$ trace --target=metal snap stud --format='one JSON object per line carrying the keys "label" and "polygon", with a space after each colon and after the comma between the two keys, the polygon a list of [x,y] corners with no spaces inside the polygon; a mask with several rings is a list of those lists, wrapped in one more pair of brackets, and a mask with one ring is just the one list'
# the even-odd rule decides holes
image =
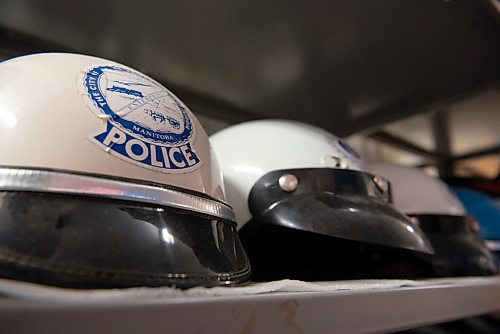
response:
{"label": "metal snap stud", "polygon": [[298,178],[295,175],[291,174],[285,174],[280,177],[278,181],[280,187],[283,191],[290,192],[294,191],[298,186],[299,182]]}
{"label": "metal snap stud", "polygon": [[386,180],[377,176],[374,176],[373,179],[374,182],[381,192],[385,193],[388,189],[388,184]]}

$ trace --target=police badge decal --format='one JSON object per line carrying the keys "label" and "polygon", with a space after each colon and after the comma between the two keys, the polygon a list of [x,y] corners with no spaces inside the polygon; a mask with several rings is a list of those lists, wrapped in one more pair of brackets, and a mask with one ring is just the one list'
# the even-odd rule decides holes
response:
{"label": "police badge decal", "polygon": [[201,167],[202,162],[192,148],[192,143],[195,138],[195,128],[186,106],[167,89],[152,79],[133,70],[114,65],[92,66],[84,70],[79,81],[81,93],[85,95],[97,116],[107,122],[105,130],[90,136],[90,140],[111,154],[121,159],[145,168],[165,173],[188,173]]}

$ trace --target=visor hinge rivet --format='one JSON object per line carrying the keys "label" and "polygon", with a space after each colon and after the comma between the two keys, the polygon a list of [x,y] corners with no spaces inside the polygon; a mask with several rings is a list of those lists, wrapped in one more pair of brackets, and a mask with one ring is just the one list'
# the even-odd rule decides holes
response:
{"label": "visor hinge rivet", "polygon": [[287,192],[291,192],[295,190],[298,186],[299,182],[298,178],[295,175],[291,174],[285,174],[280,177],[278,181],[280,187],[283,191]]}

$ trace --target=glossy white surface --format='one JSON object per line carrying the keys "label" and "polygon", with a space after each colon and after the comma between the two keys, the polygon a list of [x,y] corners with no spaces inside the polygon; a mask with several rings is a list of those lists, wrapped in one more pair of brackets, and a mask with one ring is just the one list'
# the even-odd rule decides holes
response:
{"label": "glossy white surface", "polygon": [[249,194],[254,183],[263,175],[274,170],[301,168],[342,168],[356,170],[365,170],[361,160],[350,152],[339,143],[339,138],[318,127],[293,121],[281,120],[261,120],[242,123],[229,127],[216,133],[209,138],[216,152],[223,172],[227,198],[230,205],[234,208],[239,228],[251,218],[247,203]]}
{"label": "glossy white surface", "polygon": [[430,214],[453,215],[466,215],[465,209],[457,197],[453,194],[445,183],[437,178],[428,175],[419,169],[391,164],[381,163],[373,163],[368,165],[374,174],[380,175],[391,181],[391,189],[394,203],[396,208],[403,213],[412,214]]}
{"label": "glossy white surface", "polygon": [[21,57],[0,63],[0,166],[17,166],[35,168],[47,168],[123,177],[176,186],[204,193],[219,199],[224,198],[221,174],[209,145],[207,134],[189,109],[185,108],[193,123],[194,137],[191,141],[192,148],[201,161],[201,167],[183,173],[167,174],[144,168],[118,158],[90,141],[89,137],[103,131],[107,121],[99,117],[86,96],[79,91],[81,72],[90,66],[113,65],[129,68],[111,61],[93,57],[70,54],[49,53]]}

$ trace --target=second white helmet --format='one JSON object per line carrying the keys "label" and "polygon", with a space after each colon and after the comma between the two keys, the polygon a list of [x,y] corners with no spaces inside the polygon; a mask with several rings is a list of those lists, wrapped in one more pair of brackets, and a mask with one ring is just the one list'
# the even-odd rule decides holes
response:
{"label": "second white helmet", "polygon": [[431,253],[432,248],[419,228],[391,206],[389,185],[387,181],[366,172],[364,165],[356,153],[337,137],[320,128],[294,121],[276,120],[261,120],[239,124],[225,129],[211,136],[210,139],[221,164],[228,201],[235,211],[239,229],[251,221],[280,226],[318,234],[391,247]]}

